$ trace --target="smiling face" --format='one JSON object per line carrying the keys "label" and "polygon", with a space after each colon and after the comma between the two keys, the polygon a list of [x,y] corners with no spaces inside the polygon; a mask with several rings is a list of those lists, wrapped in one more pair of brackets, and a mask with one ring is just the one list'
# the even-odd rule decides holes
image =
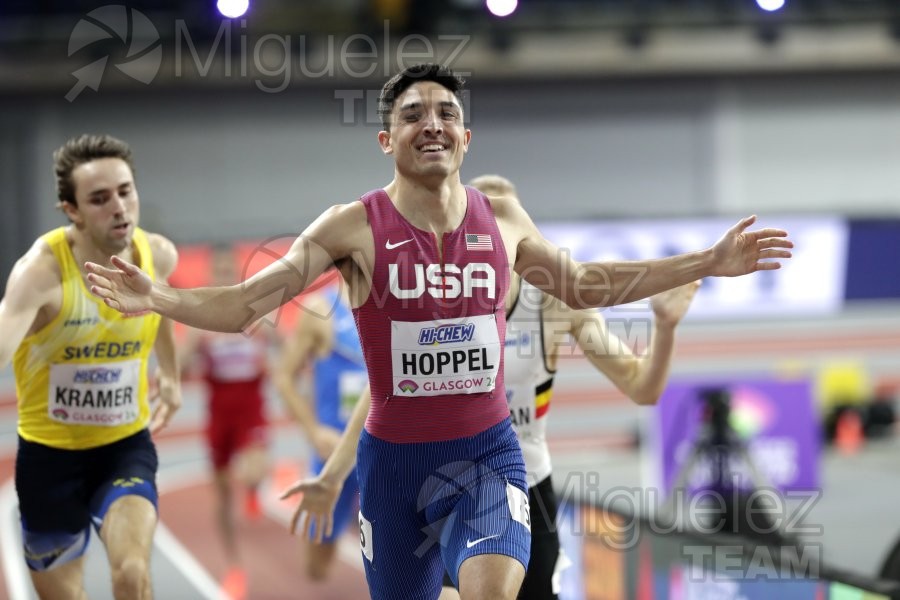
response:
{"label": "smiling face", "polygon": [[471,132],[464,127],[462,107],[458,99],[449,89],[434,81],[422,81],[411,86],[400,95],[394,103],[390,119],[390,130],[380,132],[379,141],[384,152],[394,156],[397,171],[402,175],[415,179],[446,178],[458,173],[471,137]]}
{"label": "smiling face", "polygon": [[130,246],[139,217],[139,200],[130,166],[121,158],[102,158],[80,164],[72,170],[75,203],[62,202],[63,210],[75,226],[100,250],[109,254],[116,254]]}

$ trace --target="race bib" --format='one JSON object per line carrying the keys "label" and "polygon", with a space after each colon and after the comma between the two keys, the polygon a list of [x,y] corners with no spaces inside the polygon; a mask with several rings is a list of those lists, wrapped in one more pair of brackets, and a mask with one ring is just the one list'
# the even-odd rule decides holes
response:
{"label": "race bib", "polygon": [[518,488],[507,482],[506,486],[508,505],[512,518],[526,527],[530,533],[531,529],[530,508],[528,494]]}
{"label": "race bib", "polygon": [[340,374],[338,383],[339,391],[339,417],[343,422],[347,422],[351,416],[352,412],[368,382],[367,371],[345,371]]}
{"label": "race bib", "polygon": [[492,314],[465,318],[417,322],[392,321],[391,337],[393,384],[393,394],[399,396],[431,396],[451,394],[469,394],[490,392],[494,389],[500,363],[501,349],[495,316]]}
{"label": "race bib", "polygon": [[138,395],[141,361],[139,359],[105,364],[55,364],[50,367],[48,407],[48,416],[52,421],[68,424],[114,427],[135,422],[139,416]]}
{"label": "race bib", "polygon": [[360,535],[360,546],[362,553],[367,560],[372,563],[374,558],[372,537],[373,533],[372,528],[372,523],[365,518],[360,510],[358,514]]}

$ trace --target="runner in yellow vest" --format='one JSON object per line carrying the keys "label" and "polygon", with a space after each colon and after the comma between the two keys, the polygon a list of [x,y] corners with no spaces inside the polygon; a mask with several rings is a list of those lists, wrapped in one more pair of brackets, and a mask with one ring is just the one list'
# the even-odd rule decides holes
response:
{"label": "runner in yellow vest", "polygon": [[[174,269],[178,254],[169,239],[138,229],[139,205],[129,145],[112,137],[83,135],[69,141],[54,153],[59,205],[71,223],[42,235],[13,267],[0,308],[0,369],[13,360],[17,396],[19,444],[16,461],[16,486],[19,499],[25,560],[40,598],[86,598],[83,586],[83,557],[93,524],[106,547],[116,599],[151,599],[149,560],[156,520],[156,452],[149,432],[164,426],[182,403],[172,323],[154,314],[122,315],[89,293],[81,266],[88,260],[107,264],[113,254],[139,263],[154,279],[165,280]],[[159,366],[159,400],[152,418],[148,392],[148,358],[154,348]]]}

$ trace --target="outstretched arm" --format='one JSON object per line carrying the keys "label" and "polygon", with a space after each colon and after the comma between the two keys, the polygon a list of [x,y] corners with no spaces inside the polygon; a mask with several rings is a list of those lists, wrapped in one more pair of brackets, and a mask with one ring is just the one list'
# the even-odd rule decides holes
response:
{"label": "outstretched arm", "polygon": [[281,498],[284,499],[299,493],[303,494],[301,501],[296,509],[291,522],[291,533],[297,532],[298,525],[302,535],[308,538],[311,527],[316,526],[316,542],[320,543],[324,536],[330,536],[332,531],[334,509],[345,480],[352,471],[355,464],[359,439],[366,420],[371,402],[371,390],[367,385],[354,409],[339,443],[326,462],[318,476],[298,481],[282,493]]}
{"label": "outstretched arm", "polygon": [[655,295],[651,299],[654,315],[654,324],[649,347],[643,356],[636,356],[624,341],[609,331],[601,314],[595,310],[575,310],[559,307],[560,318],[567,318],[571,324],[570,332],[591,363],[609,378],[622,392],[636,403],[642,405],[655,404],[664,390],[667,382],[674,347],[675,329],[687,310],[700,283],[692,283]]}
{"label": "outstretched arm", "polygon": [[101,297],[108,306],[126,313],[137,313],[149,310],[194,327],[216,331],[239,332],[304,290],[335,262],[350,255],[352,247],[368,226],[362,204],[356,203],[331,207],[297,238],[286,255],[243,282],[234,286],[185,289],[178,289],[150,280],[144,272],[124,260],[114,257],[111,268],[87,262],[92,292]]}
{"label": "outstretched arm", "polygon": [[774,228],[746,231],[757,218],[752,216],[741,220],[731,228],[710,248],[666,258],[640,261],[577,262],[543,237],[522,207],[514,198],[493,199],[493,204],[505,238],[514,242],[514,270],[529,282],[574,308],[589,308],[629,303],[710,276],[740,276],[760,270],[780,269],[780,263],[773,259],[790,258],[793,245],[786,237],[788,232]]}

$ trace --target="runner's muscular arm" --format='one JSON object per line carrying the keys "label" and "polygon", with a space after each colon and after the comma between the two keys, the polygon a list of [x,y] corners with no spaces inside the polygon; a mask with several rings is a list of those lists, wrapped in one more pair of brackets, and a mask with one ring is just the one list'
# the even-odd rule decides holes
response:
{"label": "runner's muscular arm", "polygon": [[[151,423],[151,433],[155,433],[165,426],[181,405],[181,376],[173,320],[163,317],[160,321],[154,348],[159,369],[158,392],[160,402],[155,408]],[[148,241],[152,251],[154,266],[158,281],[165,283],[174,271],[178,260],[177,250],[171,241],[159,234],[148,234]]]}
{"label": "runner's muscular arm", "polygon": [[307,300],[295,329],[285,343],[279,359],[276,363],[273,372],[273,382],[286,407],[298,422],[310,442],[315,446],[317,451],[322,454],[316,439],[319,423],[309,397],[300,394],[295,384],[295,379],[298,373],[307,367],[314,358],[323,354],[332,344],[332,334],[330,308],[322,296],[316,295]]}
{"label": "runner's muscular arm", "polygon": [[341,486],[352,471],[356,463],[357,452],[359,439],[367,418],[371,402],[371,390],[368,383],[360,395],[360,396],[349,419],[346,427],[337,446],[323,467],[321,474],[322,478]]}
{"label": "runner's muscular arm", "polygon": [[243,282],[233,286],[184,289],[172,288],[160,282],[151,282],[144,272],[123,260],[114,257],[112,269],[93,263],[87,263],[92,292],[103,298],[107,305],[123,312],[155,311],[164,316],[194,327],[215,331],[238,332],[302,292],[336,261],[350,255],[355,240],[363,236],[368,227],[365,210],[360,202],[335,206],[327,210],[297,238],[286,255]]}
{"label": "runner's muscular arm", "polygon": [[668,373],[674,338],[674,326],[655,326],[655,331],[651,339],[651,347],[644,356],[636,356],[628,345],[608,329],[604,317],[595,309],[573,310],[554,298],[558,309],[557,318],[565,319],[569,325],[569,332],[594,367],[608,378],[620,391],[638,405],[655,404],[664,388]]}
{"label": "runner's muscular arm", "polygon": [[[593,366],[609,378],[619,390],[639,405],[655,405],[665,388],[674,348],[675,329],[685,314],[701,282],[693,282],[686,285],[654,296],[650,302],[654,312],[654,324],[649,347],[643,356],[636,356],[628,345],[608,329],[602,315],[595,309],[573,310],[554,298],[545,313],[544,320],[550,323],[546,330],[563,329],[552,326],[554,322],[568,325],[568,332],[575,340]],[[555,366],[558,345],[551,348],[552,355],[551,366]]]}
{"label": "runner's muscular arm", "polygon": [[366,420],[371,402],[371,392],[368,384],[360,396],[339,443],[326,462],[318,476],[305,479],[296,482],[282,493],[280,498],[284,499],[299,493],[303,494],[291,520],[290,530],[293,534],[299,529],[303,537],[308,537],[312,527],[316,526],[316,542],[320,543],[324,536],[330,536],[332,532],[334,509],[344,483],[355,465],[359,439]]}
{"label": "runner's muscular arm", "polygon": [[4,297],[0,301],[0,369],[5,368],[11,361],[17,348],[30,331],[41,308],[49,304],[56,298],[61,298],[61,278],[58,266],[50,250],[43,241],[38,240],[25,255],[16,262],[8,278]]}
{"label": "runner's muscular arm", "polygon": [[781,248],[791,248],[793,243],[785,239],[787,232],[770,228],[747,232],[746,228],[755,221],[755,216],[743,219],[725,233],[711,248],[660,259],[636,261],[577,262],[543,237],[531,219],[515,198],[492,198],[492,204],[506,244],[509,258],[514,261],[514,270],[532,284],[574,308],[602,307],[632,302],[709,276],[735,276],[780,268],[779,262],[760,262],[761,259],[790,258],[790,252]]}

